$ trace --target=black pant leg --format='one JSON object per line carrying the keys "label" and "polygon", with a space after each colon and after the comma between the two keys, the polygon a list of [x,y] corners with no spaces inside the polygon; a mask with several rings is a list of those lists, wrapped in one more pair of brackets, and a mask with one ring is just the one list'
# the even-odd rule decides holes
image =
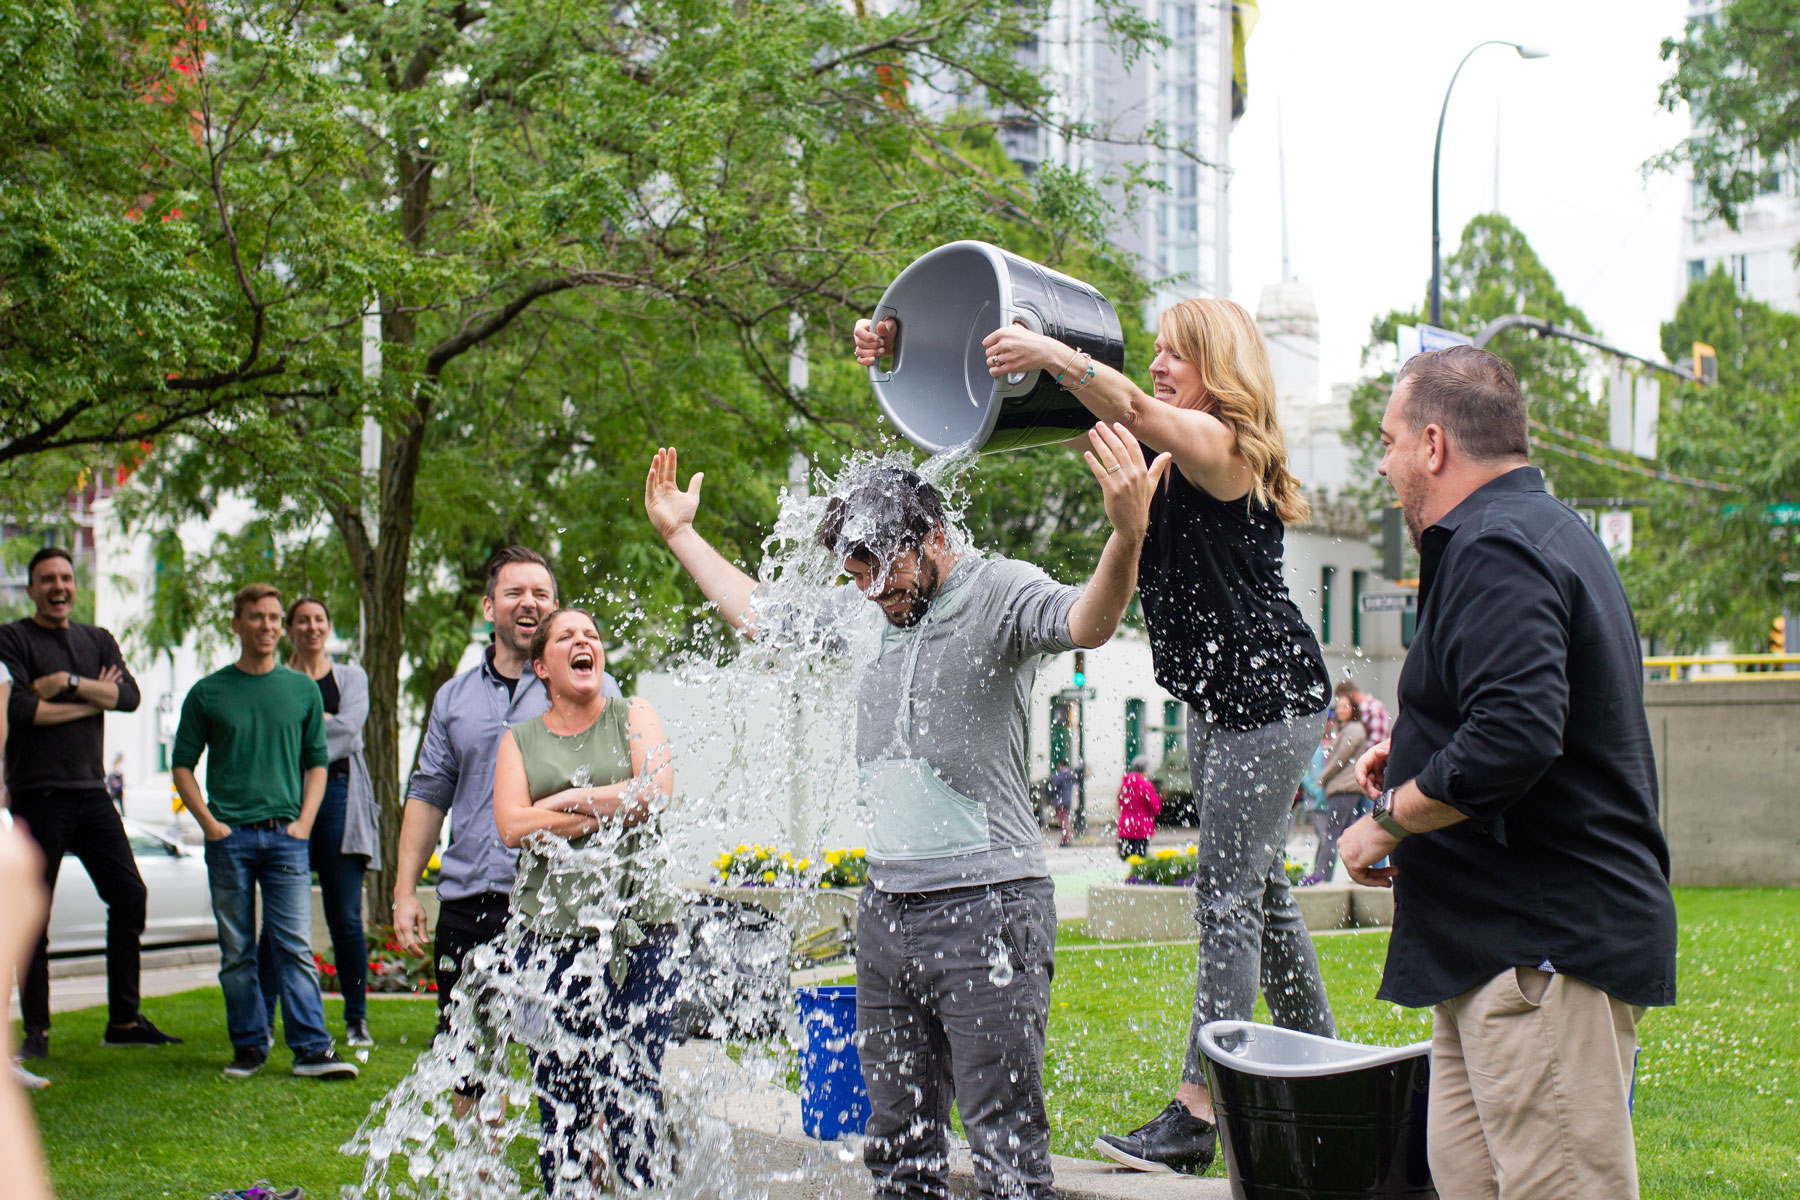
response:
{"label": "black pant leg", "polygon": [[[56,791],[19,792],[12,797],[14,815],[24,821],[44,858],[44,877],[48,894],[53,897],[62,858],[66,850],[69,830],[68,815],[62,803],[64,796]],[[27,1033],[46,1032],[50,1027],[48,958],[47,954],[49,913],[48,909],[21,982],[20,1003],[23,1028]]]}
{"label": "black pant leg", "polygon": [[135,1023],[139,1009],[141,937],[146,923],[146,891],[121,820],[105,791],[98,790],[71,798],[70,809],[75,817],[68,841],[68,851],[81,860],[101,900],[107,905],[107,955],[109,1019],[115,1026]]}

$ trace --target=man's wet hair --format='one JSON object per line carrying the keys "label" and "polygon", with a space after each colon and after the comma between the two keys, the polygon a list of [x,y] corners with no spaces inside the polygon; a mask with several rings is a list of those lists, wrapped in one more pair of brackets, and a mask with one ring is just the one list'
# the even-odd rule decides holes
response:
{"label": "man's wet hair", "polygon": [[901,551],[922,549],[945,524],[945,512],[941,493],[914,471],[894,466],[878,466],[853,477],[842,494],[830,497],[816,535],[816,543],[840,559],[853,558],[885,566]]}

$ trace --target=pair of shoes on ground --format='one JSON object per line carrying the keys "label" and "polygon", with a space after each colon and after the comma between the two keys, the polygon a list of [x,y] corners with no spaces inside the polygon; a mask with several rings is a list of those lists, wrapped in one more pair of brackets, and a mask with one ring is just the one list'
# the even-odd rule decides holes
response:
{"label": "pair of shoes on ground", "polygon": [[253,1184],[249,1188],[238,1190],[228,1190],[215,1193],[207,1200],[304,1200],[304,1194],[300,1185],[283,1191],[276,1191],[268,1181],[264,1180]]}
{"label": "pair of shoes on ground", "polygon": [[1115,1161],[1138,1170],[1201,1174],[1215,1157],[1218,1132],[1213,1124],[1193,1116],[1181,1101],[1173,1100],[1154,1119],[1125,1135],[1100,1135],[1093,1147]]}
{"label": "pair of shoes on ground", "polygon": [[[313,1078],[356,1078],[359,1074],[358,1066],[341,1058],[333,1048],[329,1048],[295,1056],[292,1073],[297,1076]],[[239,1079],[249,1078],[262,1070],[268,1059],[268,1050],[254,1046],[241,1046],[236,1048],[233,1060],[222,1070],[225,1077]]]}
{"label": "pair of shoes on ground", "polygon": [[[132,1024],[124,1026],[106,1025],[101,1044],[110,1047],[183,1045],[182,1039],[159,1029],[146,1017],[140,1014]],[[48,1058],[48,1030],[26,1030],[16,1057],[21,1062],[43,1060]]]}

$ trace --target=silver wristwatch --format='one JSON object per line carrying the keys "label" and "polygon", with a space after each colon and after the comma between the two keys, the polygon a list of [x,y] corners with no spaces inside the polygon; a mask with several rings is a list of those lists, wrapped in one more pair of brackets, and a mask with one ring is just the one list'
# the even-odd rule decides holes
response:
{"label": "silver wristwatch", "polygon": [[1389,788],[1382,792],[1373,803],[1370,815],[1381,828],[1397,840],[1403,840],[1411,835],[1413,831],[1409,830],[1400,824],[1391,811],[1395,789]]}

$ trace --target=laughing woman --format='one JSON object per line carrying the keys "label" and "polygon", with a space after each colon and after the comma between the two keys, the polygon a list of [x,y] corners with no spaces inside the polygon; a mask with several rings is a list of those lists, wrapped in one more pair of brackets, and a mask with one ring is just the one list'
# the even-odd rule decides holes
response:
{"label": "laughing woman", "polygon": [[562,609],[550,615],[532,636],[530,663],[552,702],[546,714],[512,727],[499,744],[494,796],[495,824],[504,843],[521,850],[511,906],[522,933],[516,961],[521,978],[539,977],[542,986],[521,992],[548,996],[548,1019],[538,1022],[516,1013],[533,1057],[543,1132],[539,1159],[545,1190],[551,1198],[598,1196],[610,1171],[623,1191],[651,1187],[661,1069],[677,980],[671,945],[679,901],[662,880],[661,818],[672,796],[673,774],[667,742],[655,711],[645,700],[608,700],[602,693],[604,653],[593,617],[580,609]]}

